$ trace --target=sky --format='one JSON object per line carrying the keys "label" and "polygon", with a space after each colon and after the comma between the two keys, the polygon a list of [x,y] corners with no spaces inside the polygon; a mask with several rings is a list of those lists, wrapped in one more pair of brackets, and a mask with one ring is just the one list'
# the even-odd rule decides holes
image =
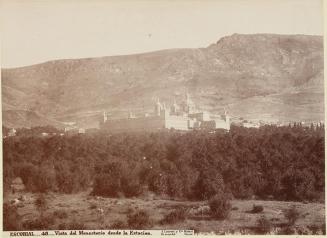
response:
{"label": "sky", "polygon": [[64,0],[1,0],[1,68],[9,68],[30,65],[56,59],[64,59],[133,54],[171,48],[193,48],[206,47],[218,41],[221,37],[235,33],[244,34],[265,33],[323,35],[323,25],[322,0],[204,0],[200,1],[168,0],[147,1],[141,0],[106,0]]}

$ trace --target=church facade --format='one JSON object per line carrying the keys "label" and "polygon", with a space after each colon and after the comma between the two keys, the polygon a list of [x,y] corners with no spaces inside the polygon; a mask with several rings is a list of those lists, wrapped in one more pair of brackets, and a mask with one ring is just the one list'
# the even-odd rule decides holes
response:
{"label": "church facade", "polygon": [[213,116],[206,112],[197,111],[193,102],[187,94],[186,99],[179,105],[175,102],[168,108],[165,103],[161,103],[158,99],[154,106],[154,112],[149,115],[145,115],[141,117],[135,117],[131,112],[128,118],[114,119],[108,118],[107,113],[104,111],[103,118],[100,122],[100,130],[111,133],[130,132],[155,131],[165,129],[172,129],[185,131],[190,130],[208,130],[223,129],[228,131],[230,128],[230,119],[226,112],[220,116]]}

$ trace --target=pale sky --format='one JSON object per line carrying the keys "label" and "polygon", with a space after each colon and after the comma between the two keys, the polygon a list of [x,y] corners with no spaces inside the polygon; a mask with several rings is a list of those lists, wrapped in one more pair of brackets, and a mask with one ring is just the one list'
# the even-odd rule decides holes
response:
{"label": "pale sky", "polygon": [[171,48],[192,48],[205,47],[218,41],[221,37],[235,33],[247,34],[260,33],[295,34],[323,35],[323,25],[322,0],[216,0],[188,1],[177,0],[147,1],[138,0],[130,1],[125,0],[115,1],[94,0],[90,1],[73,0],[1,0],[1,64],[3,68],[24,66],[56,59],[79,58],[131,54]]}

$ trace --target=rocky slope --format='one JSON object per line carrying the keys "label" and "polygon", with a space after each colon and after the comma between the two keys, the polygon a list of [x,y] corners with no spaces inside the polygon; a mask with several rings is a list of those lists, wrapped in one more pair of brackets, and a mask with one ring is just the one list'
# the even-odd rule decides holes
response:
{"label": "rocky slope", "polygon": [[58,126],[63,121],[78,121],[81,126],[88,127],[96,126],[102,110],[110,111],[113,116],[126,116],[129,109],[138,112],[151,111],[154,99],[158,97],[170,104],[174,98],[180,101],[187,90],[199,108],[216,113],[221,112],[223,107],[227,107],[233,118],[242,117],[248,119],[262,119],[268,121],[318,121],[324,119],[323,60],[323,38],[319,36],[262,34],[248,35],[235,34],[223,38],[206,48],[194,49],[173,49],[134,55],[79,59],[57,60],[20,68],[2,69],[2,93],[3,121],[5,125],[18,127],[50,124]]}

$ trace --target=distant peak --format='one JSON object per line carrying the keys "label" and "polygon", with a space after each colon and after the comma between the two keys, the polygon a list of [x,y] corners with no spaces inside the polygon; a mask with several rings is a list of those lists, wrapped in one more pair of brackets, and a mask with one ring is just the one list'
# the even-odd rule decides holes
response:
{"label": "distant peak", "polygon": [[217,43],[221,41],[222,40],[230,39],[245,38],[275,38],[279,37],[286,38],[321,38],[324,36],[318,35],[313,35],[295,34],[285,34],[267,33],[262,33],[246,34],[234,33],[231,35],[224,36],[219,39]]}

